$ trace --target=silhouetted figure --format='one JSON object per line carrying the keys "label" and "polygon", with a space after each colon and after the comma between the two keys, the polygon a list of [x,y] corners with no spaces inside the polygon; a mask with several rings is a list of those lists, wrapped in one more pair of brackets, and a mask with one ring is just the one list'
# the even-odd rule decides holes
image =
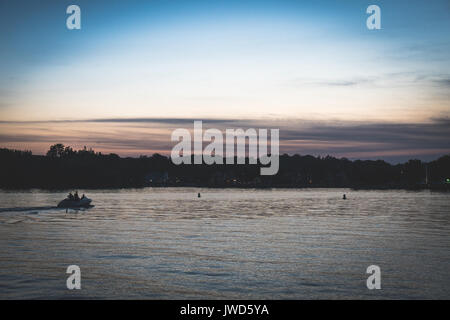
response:
{"label": "silhouetted figure", "polygon": [[68,195],[68,199],[70,200],[74,200],[74,197],[72,193],[70,192]]}
{"label": "silhouetted figure", "polygon": [[86,194],[82,194],[81,200],[83,200],[85,197],[86,199],[85,195]]}
{"label": "silhouetted figure", "polygon": [[75,191],[74,198],[75,201],[79,201],[80,199],[78,193],[78,191]]}
{"label": "silhouetted figure", "polygon": [[345,200],[347,199],[346,194],[344,194],[342,199]]}
{"label": "silhouetted figure", "polygon": [[198,198],[201,198],[201,194],[199,192],[198,194]]}

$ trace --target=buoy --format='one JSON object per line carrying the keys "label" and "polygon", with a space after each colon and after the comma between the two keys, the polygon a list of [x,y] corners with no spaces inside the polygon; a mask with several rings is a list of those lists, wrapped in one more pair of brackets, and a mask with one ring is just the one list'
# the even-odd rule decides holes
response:
{"label": "buoy", "polygon": [[346,194],[343,195],[343,200],[344,200],[348,199],[346,198]]}
{"label": "buoy", "polygon": [[198,194],[198,198],[201,198],[201,194],[199,192]]}

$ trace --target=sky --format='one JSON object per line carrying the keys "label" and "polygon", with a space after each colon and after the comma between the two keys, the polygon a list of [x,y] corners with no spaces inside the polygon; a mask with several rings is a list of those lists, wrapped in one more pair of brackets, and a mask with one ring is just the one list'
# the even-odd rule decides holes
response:
{"label": "sky", "polygon": [[[124,156],[158,153],[168,154],[173,144],[170,140],[171,131],[180,127],[193,128],[193,120],[204,120],[207,125],[221,129],[255,127],[280,128],[280,152],[368,159],[384,159],[393,163],[412,158],[430,160],[449,153],[450,91],[450,1],[375,1],[347,0],[335,1],[239,0],[178,1],[102,0],[43,1],[1,0],[0,10],[0,147],[24,149],[43,155],[51,144],[59,142],[79,148],[86,145],[102,152],[114,152]],[[68,30],[66,9],[71,3],[81,7],[81,30]],[[368,30],[366,7],[376,3],[381,9],[381,30]]]}

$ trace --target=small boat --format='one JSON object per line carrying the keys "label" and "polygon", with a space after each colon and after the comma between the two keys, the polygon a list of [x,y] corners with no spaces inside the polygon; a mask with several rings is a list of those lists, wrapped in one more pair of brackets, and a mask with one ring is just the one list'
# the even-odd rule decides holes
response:
{"label": "small boat", "polygon": [[91,204],[92,200],[86,197],[85,197],[78,200],[72,200],[67,198],[58,203],[57,207],[60,208],[87,208],[92,207]]}

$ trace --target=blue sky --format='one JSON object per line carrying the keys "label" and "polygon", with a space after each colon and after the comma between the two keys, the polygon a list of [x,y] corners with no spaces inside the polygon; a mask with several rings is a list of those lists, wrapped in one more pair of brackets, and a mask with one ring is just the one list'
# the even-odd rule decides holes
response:
{"label": "blue sky", "polygon": [[[39,142],[7,140],[18,131],[40,136],[46,129],[17,122],[83,120],[109,118],[194,118],[198,119],[299,120],[350,123],[378,123],[421,124],[449,118],[450,56],[450,3],[446,1],[189,1],[17,1],[3,0],[0,5],[0,120],[11,123],[0,125],[0,146],[21,147],[29,145],[40,153],[47,140]],[[80,5],[82,17],[82,30],[66,29],[66,7],[71,4]],[[367,30],[366,25],[366,8],[371,4],[380,5],[382,30]],[[120,152],[120,147],[102,146],[100,136],[96,147]],[[435,147],[431,156],[444,152],[448,146]],[[72,143],[83,143],[68,136],[60,136]],[[86,134],[82,129],[73,127],[74,132]],[[308,148],[298,144],[298,153]],[[421,149],[415,153],[419,156],[427,153]],[[414,154],[409,146],[405,153]]]}

